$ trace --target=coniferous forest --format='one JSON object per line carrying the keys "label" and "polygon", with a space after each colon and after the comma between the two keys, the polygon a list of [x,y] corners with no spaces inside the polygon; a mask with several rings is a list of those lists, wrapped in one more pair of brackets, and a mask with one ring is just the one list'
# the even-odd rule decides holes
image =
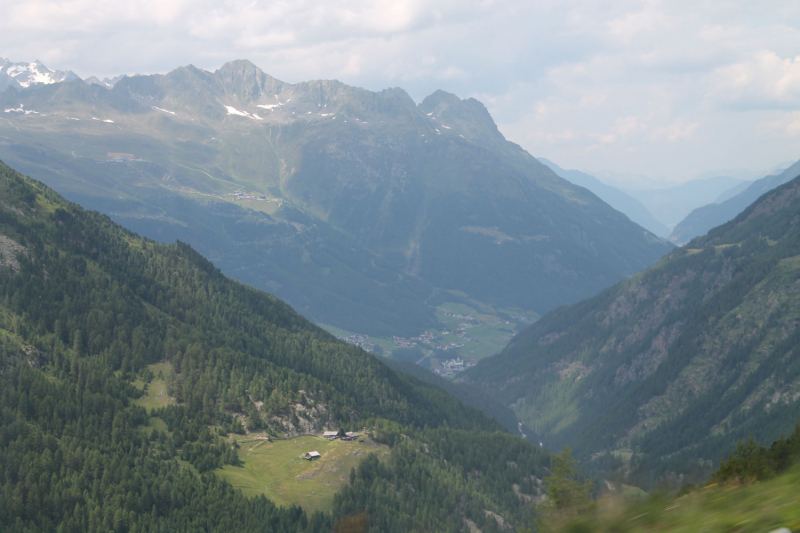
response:
{"label": "coniferous forest", "polygon": [[[166,245],[144,239],[114,224],[108,217],[69,203],[47,187],[0,164],[0,470],[0,531],[158,532],[163,531],[329,531],[359,514],[370,531],[464,531],[473,526],[489,532],[532,521],[533,509],[521,494],[536,494],[549,459],[547,453],[506,432],[503,425],[437,387],[391,369],[363,350],[336,340],[277,299],[227,278],[186,244]],[[240,462],[232,434],[255,430],[272,431],[276,420],[292,418],[292,404],[311,408],[327,427],[372,428],[374,439],[391,447],[387,461],[371,455],[361,461],[335,499],[333,513],[307,512],[298,506],[278,507],[264,496],[248,498],[214,473],[218,468]],[[174,370],[167,387],[176,404],[149,411],[135,403],[154,376],[147,365],[168,362]],[[165,430],[143,430],[153,416],[165,422]]]}

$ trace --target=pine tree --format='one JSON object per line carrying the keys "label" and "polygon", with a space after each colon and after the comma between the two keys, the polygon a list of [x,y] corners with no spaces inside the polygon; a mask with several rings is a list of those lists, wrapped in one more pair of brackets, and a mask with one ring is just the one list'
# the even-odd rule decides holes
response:
{"label": "pine tree", "polygon": [[592,482],[581,483],[578,479],[576,465],[578,461],[573,458],[569,447],[565,446],[561,454],[552,456],[551,470],[552,474],[543,480],[546,494],[546,500],[535,507],[538,513],[536,523],[538,531],[560,531],[570,521],[589,510],[591,503],[590,493]]}

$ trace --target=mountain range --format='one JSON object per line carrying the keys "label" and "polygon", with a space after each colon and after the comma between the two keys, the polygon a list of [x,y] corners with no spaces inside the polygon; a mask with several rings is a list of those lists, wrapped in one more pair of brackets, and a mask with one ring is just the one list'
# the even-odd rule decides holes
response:
{"label": "mountain range", "polygon": [[561,177],[592,192],[605,202],[618,211],[626,215],[632,221],[647,229],[654,234],[664,238],[668,238],[671,230],[664,224],[655,219],[649,210],[638,200],[629,194],[617,188],[604,183],[592,175],[576,170],[567,170],[540,156],[538,160],[546,165]]}
{"label": "mountain range", "polygon": [[675,227],[669,239],[677,245],[683,245],[696,236],[703,235],[711,229],[734,218],[763,194],[791,180],[800,175],[800,160],[776,175],[769,175],[752,183],[742,190],[734,190],[735,194],[725,195],[719,198],[717,202],[695,209]]}
{"label": "mountain range", "polygon": [[123,77],[110,88],[77,80],[21,88],[12,85],[0,94],[0,158],[86,206],[103,211],[138,233],[169,242],[180,239],[194,246],[229,275],[280,296],[316,322],[373,335],[417,334],[436,325],[435,308],[445,302],[467,303],[486,312],[541,314],[562,304],[578,301],[654,263],[672,246],[626,218],[586,189],[574,186],[501,135],[483,104],[439,91],[417,104],[400,88],[373,92],[329,80],[290,84],[274,79],[247,61],[234,61],[211,73],[188,65],[164,75]]}
{"label": "mountain range", "polygon": [[789,432],[800,413],[800,232],[800,177],[761,196],[736,218],[668,254],[655,265],[578,304],[555,310],[515,337],[501,354],[484,360],[463,374],[463,379],[484,389],[502,403],[511,407],[548,447],[557,448],[567,443],[586,459],[608,453],[633,455],[630,464],[662,477],[694,471],[699,477],[732,450],[736,441],[751,434],[766,444]]}
{"label": "mountain range", "polygon": [[742,185],[745,181],[738,178],[723,175],[691,180],[667,188],[645,189],[623,189],[626,193],[638,199],[658,221],[670,228],[674,228],[681,221],[694,209],[714,202],[717,198]]}

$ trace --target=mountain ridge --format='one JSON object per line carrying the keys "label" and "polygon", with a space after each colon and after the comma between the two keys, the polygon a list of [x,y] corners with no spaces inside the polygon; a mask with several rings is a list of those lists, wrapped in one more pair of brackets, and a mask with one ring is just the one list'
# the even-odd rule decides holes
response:
{"label": "mountain ridge", "polygon": [[796,351],[799,328],[795,310],[800,307],[799,263],[800,235],[795,226],[800,216],[800,179],[796,179],[764,195],[732,221],[668,254],[657,264],[580,303],[555,310],[515,337],[501,355],[485,360],[461,375],[515,409],[519,418],[540,435],[544,443],[554,448],[568,442],[584,456],[612,451],[634,452],[637,463],[660,475],[690,470],[699,464],[712,464],[750,432],[763,442],[770,442],[788,430],[800,411],[800,354]]}
{"label": "mountain ridge", "polygon": [[566,170],[551,161],[540,157],[539,160],[552,169],[561,177],[577,185],[587,188],[611,206],[627,216],[634,222],[647,229],[660,237],[665,238],[669,236],[670,230],[666,225],[656,220],[650,212],[638,199],[615,187],[606,184],[593,176],[577,170]]}
{"label": "mountain ridge", "polygon": [[725,223],[734,218],[763,194],[791,180],[800,175],[800,160],[776,175],[767,176],[750,184],[742,191],[730,198],[727,198],[720,202],[700,207],[688,214],[674,229],[670,237],[670,241],[678,245],[684,244],[693,238],[706,232],[712,228]]}
{"label": "mountain ridge", "polygon": [[[246,60],[226,64],[213,74],[188,65],[163,75],[125,77],[109,89],[77,81],[0,93],[3,106],[38,111],[36,116],[9,115],[15,124],[0,124],[0,134],[11,142],[0,146],[0,155],[20,169],[109,212],[132,214],[117,220],[157,238],[158,231],[191,241],[208,256],[231,258],[226,269],[269,265],[257,287],[287,286],[274,273],[274,241],[255,237],[257,252],[222,244],[223,235],[208,244],[189,234],[201,223],[176,200],[182,195],[205,206],[224,201],[261,212],[270,227],[288,221],[297,231],[292,245],[305,265],[302,301],[288,292],[279,292],[317,321],[365,333],[388,332],[392,324],[364,331],[344,323],[324,300],[328,290],[340,291],[336,298],[355,298],[341,287],[319,285],[326,275],[340,275],[330,263],[314,268],[318,246],[300,238],[314,226],[342,235],[341,253],[354,249],[357,257],[377,256],[405,283],[428,287],[427,296],[415,291],[414,305],[397,309],[406,332],[424,316],[428,327],[435,326],[432,310],[420,310],[443,301],[473,301],[498,309],[517,309],[510,314],[539,313],[590,294],[655,262],[671,246],[610,208],[593,194],[562,179],[519,147],[505,140],[483,104],[437,91],[418,105],[401,89],[372,92],[332,80],[288,84],[273,78]],[[365,294],[379,290],[371,260],[356,269]],[[175,202],[153,201],[155,193],[177,197]],[[235,191],[246,190],[246,204]],[[302,213],[307,222],[299,222],[293,213]],[[582,259],[592,257],[591,267]]]}

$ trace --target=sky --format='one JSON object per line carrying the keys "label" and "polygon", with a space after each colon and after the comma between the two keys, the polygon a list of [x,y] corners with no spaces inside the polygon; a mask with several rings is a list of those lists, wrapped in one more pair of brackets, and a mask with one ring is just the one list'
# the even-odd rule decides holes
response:
{"label": "sky", "polygon": [[402,86],[417,102],[439,88],[486,104],[503,134],[536,156],[546,157],[565,168],[596,172],[632,186],[643,177],[683,182],[703,173],[750,170],[755,174],[782,162],[800,159],[800,2],[793,0],[732,1],[449,0],[340,0],[336,1],[287,0],[0,0],[0,55],[17,62],[39,59],[52,70],[72,70],[82,77],[165,72],[188,63],[211,71],[233,59],[249,59],[269,74],[288,83],[329,78],[373,90]]}

